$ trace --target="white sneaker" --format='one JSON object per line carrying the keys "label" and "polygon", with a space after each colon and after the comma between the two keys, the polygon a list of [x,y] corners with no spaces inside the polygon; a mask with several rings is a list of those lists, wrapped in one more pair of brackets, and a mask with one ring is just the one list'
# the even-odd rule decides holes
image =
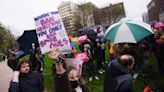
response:
{"label": "white sneaker", "polygon": [[105,72],[105,70],[101,68],[102,69],[100,69],[103,74]]}
{"label": "white sneaker", "polygon": [[105,61],[106,64],[108,64],[108,61]]}
{"label": "white sneaker", "polygon": [[96,80],[99,80],[99,77],[98,76],[94,76]]}
{"label": "white sneaker", "polygon": [[91,77],[89,77],[89,81],[92,81],[93,78]]}
{"label": "white sneaker", "polygon": [[40,71],[43,71],[43,68],[41,67]]}
{"label": "white sneaker", "polygon": [[97,71],[101,74],[102,74],[104,73],[100,70]]}

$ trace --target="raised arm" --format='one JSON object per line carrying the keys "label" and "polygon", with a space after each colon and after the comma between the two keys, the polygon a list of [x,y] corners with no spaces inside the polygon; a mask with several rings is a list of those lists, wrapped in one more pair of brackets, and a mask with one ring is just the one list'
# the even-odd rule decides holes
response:
{"label": "raised arm", "polygon": [[19,87],[19,76],[20,72],[18,71],[14,71],[13,79],[12,79],[10,83],[9,92],[17,92]]}
{"label": "raised arm", "polygon": [[67,73],[63,66],[64,65],[60,62],[59,55],[61,53],[57,52],[57,50],[55,47],[51,52],[50,51],[48,55],[53,61],[54,59],[55,66],[55,70],[54,68],[55,72],[54,80],[55,82],[55,92],[67,92],[65,91],[69,92],[73,92],[68,90],[70,90],[70,84],[68,78]]}

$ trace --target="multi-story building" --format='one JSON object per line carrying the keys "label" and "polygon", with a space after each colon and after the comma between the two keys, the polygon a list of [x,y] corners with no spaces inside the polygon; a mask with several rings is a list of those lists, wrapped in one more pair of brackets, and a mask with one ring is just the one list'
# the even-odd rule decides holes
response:
{"label": "multi-story building", "polygon": [[101,7],[101,12],[103,16],[103,18],[101,20],[101,24],[107,23],[107,24],[119,21],[120,19],[126,16],[123,2],[115,4],[108,4],[110,5],[102,8]]}
{"label": "multi-story building", "polygon": [[74,3],[70,1],[66,2],[67,1],[62,1],[60,5],[58,7],[59,14],[60,14],[64,23],[65,28],[68,34],[74,31],[75,30],[74,23],[75,25],[75,20],[74,16],[75,18],[75,14],[78,10],[78,8],[77,4]]}
{"label": "multi-story building", "polygon": [[143,21],[147,23],[149,22],[148,13],[146,11],[144,14],[143,12],[142,19]]}
{"label": "multi-story building", "polygon": [[159,21],[164,21],[164,0],[155,0],[156,2],[156,4],[159,16]]}
{"label": "multi-story building", "polygon": [[147,5],[148,11],[149,23],[151,23],[159,21],[164,21],[164,0],[153,0]]}

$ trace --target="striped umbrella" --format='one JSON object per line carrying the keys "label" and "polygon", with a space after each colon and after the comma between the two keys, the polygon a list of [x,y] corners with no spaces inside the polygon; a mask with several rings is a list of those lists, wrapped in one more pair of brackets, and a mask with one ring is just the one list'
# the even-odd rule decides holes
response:
{"label": "striped umbrella", "polygon": [[139,22],[124,18],[125,19],[123,19],[116,23],[110,26],[107,30],[105,34],[105,39],[109,40],[115,43],[136,43],[142,39],[143,38],[147,36],[152,34],[154,32],[151,29],[150,25],[146,23],[142,22]]}

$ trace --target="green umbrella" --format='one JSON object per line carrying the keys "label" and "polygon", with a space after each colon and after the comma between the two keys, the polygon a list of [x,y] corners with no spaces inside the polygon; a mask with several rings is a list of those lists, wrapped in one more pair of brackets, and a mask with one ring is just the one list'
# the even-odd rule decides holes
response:
{"label": "green umbrella", "polygon": [[149,24],[143,22],[139,22],[124,18],[125,19],[123,19],[116,23],[110,26],[107,30],[105,34],[105,37],[106,39],[111,41],[115,43],[136,43],[145,37],[151,35],[153,32]]}

